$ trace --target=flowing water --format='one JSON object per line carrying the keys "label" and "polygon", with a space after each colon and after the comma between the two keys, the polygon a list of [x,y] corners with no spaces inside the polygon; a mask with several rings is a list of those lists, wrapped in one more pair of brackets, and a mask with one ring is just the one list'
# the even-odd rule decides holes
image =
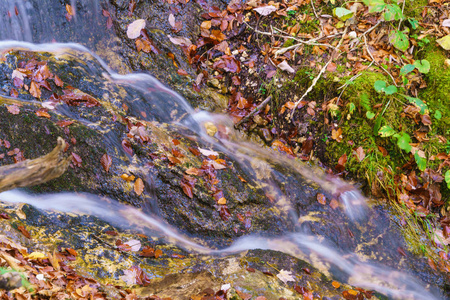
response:
{"label": "flowing water", "polygon": [[[0,50],[21,49],[50,52],[56,57],[70,55],[93,56],[103,69],[104,80],[131,87],[140,101],[129,103],[129,113],[139,117],[146,111],[147,121],[169,123],[188,130],[180,134],[199,140],[226,155],[239,164],[245,174],[264,183],[263,187],[275,200],[273,205],[285,212],[293,226],[280,229],[282,233],[276,236],[258,235],[243,236],[227,247],[216,249],[198,244],[192,238],[166,223],[157,213],[157,200],[153,199],[151,205],[155,209],[145,212],[112,200],[88,194],[63,193],[37,196],[14,190],[0,194],[0,200],[13,203],[27,203],[43,210],[55,210],[63,212],[93,215],[120,228],[132,229],[134,225],[145,226],[149,235],[161,237],[177,246],[202,255],[225,255],[255,249],[263,249],[279,251],[306,261],[329,276],[369,290],[374,290],[392,299],[438,299],[442,297],[438,291],[429,292],[429,286],[407,273],[411,270],[395,270],[378,261],[372,261],[362,258],[335,240],[324,238],[324,234],[317,234],[317,230],[323,232],[336,228],[345,233],[347,226],[364,226],[374,211],[358,190],[338,178],[324,174],[321,170],[243,140],[241,136],[233,130],[233,125],[227,116],[196,111],[178,94],[165,87],[152,76],[145,74],[120,75],[112,71],[101,59],[79,44],[32,44],[52,41],[75,42],[90,46],[100,39],[105,29],[87,30],[92,24],[97,22],[101,6],[97,0],[69,1],[75,10],[73,23],[62,24],[52,19],[52,14],[62,14],[66,10],[62,1],[36,1],[2,0],[0,4],[0,40],[15,40],[0,42]],[[284,183],[291,182],[294,186],[297,181],[309,181],[340,200],[345,209],[345,222],[330,219],[315,231],[300,225],[301,216],[295,200]],[[211,138],[203,129],[206,121],[226,129],[226,134],[219,138]],[[59,107],[59,113],[67,117],[76,117]],[[402,246],[401,241],[389,241],[392,248]],[[293,190],[302,188],[293,186],[288,188]],[[367,236],[363,238],[369,240],[374,237]],[[89,123],[87,119],[78,121]],[[76,8],[82,8],[83,14]]]}

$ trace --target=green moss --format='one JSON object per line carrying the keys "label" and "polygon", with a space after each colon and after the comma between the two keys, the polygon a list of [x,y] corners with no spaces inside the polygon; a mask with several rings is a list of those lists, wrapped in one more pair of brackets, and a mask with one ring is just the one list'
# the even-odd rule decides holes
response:
{"label": "green moss", "polygon": [[444,51],[435,47],[434,45],[430,45],[423,55],[423,58],[429,60],[431,67],[430,72],[426,74],[425,79],[427,83],[427,87],[420,95],[421,99],[427,102],[431,112],[432,117],[437,109],[441,112],[442,116],[440,120],[433,118],[432,133],[444,135],[449,134],[450,126],[450,117],[448,108],[450,103],[450,68],[445,67],[445,61],[447,57]]}

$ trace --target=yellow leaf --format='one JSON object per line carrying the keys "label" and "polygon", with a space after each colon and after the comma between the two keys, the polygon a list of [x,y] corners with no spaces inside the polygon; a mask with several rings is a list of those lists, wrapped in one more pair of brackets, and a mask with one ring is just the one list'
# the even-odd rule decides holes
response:
{"label": "yellow leaf", "polygon": [[44,259],[48,257],[44,254],[40,252],[33,252],[26,256],[29,259]]}
{"label": "yellow leaf", "polygon": [[219,199],[217,203],[221,205],[225,205],[227,201],[225,201],[227,200],[223,197]]}
{"label": "yellow leaf", "polygon": [[450,50],[450,35],[447,35],[442,38],[435,41],[440,45],[440,46],[446,50]]}

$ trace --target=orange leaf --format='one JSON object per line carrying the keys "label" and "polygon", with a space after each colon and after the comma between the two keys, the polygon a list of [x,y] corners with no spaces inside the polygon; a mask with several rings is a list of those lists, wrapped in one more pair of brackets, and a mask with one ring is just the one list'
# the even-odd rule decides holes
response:
{"label": "orange leaf", "polygon": [[319,193],[317,195],[317,199],[320,204],[325,205],[326,205],[326,198],[323,194]]}
{"label": "orange leaf", "polygon": [[178,69],[177,72],[179,75],[184,76],[188,76],[188,73],[183,69]]}
{"label": "orange leaf", "polygon": [[40,117],[44,117],[50,119],[51,117],[49,113],[47,112],[48,110],[44,108],[39,108],[41,109],[37,110],[35,114]]}
{"label": "orange leaf", "polygon": [[101,158],[100,160],[101,164],[106,172],[108,173],[110,166],[111,168],[112,161],[111,157],[109,155],[105,153]]}
{"label": "orange leaf", "polygon": [[180,182],[181,188],[182,186],[183,191],[188,197],[192,199],[193,198],[193,194],[192,187],[189,185],[183,182]]}
{"label": "orange leaf", "polygon": [[340,283],[335,281],[333,281],[332,284],[334,288],[338,289],[340,287]]}
{"label": "orange leaf", "polygon": [[143,179],[137,178],[134,184],[134,190],[139,197],[142,193],[144,189],[144,184],[142,180]]}
{"label": "orange leaf", "polygon": [[156,258],[160,257],[163,253],[162,250],[158,249],[156,250],[155,250],[154,254],[155,258]]}
{"label": "orange leaf", "polygon": [[66,9],[68,14],[72,16],[74,15],[73,9],[71,5],[67,4],[66,5]]}
{"label": "orange leaf", "polygon": [[338,202],[336,199],[332,199],[330,203],[331,204],[329,204],[332,209],[337,209],[339,207],[339,203]]}
{"label": "orange leaf", "polygon": [[56,75],[54,77],[55,84],[60,87],[63,87],[64,84],[62,80]]}
{"label": "orange leaf", "polygon": [[342,129],[340,128],[336,129],[338,130],[333,129],[332,132],[332,139],[336,140],[337,142],[341,142],[342,140]]}

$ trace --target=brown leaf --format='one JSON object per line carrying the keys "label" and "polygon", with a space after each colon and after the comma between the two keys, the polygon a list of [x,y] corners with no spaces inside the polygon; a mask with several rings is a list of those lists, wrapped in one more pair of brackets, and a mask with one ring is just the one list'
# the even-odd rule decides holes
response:
{"label": "brown leaf", "polygon": [[339,172],[340,172],[344,171],[346,162],[347,162],[347,156],[345,153],[339,158],[338,163],[336,166],[336,170]]}
{"label": "brown leaf", "polygon": [[15,105],[11,105],[7,106],[7,108],[8,112],[14,115],[16,115],[20,113],[20,109],[17,105],[13,104]]}
{"label": "brown leaf", "polygon": [[73,89],[67,89],[63,90],[64,95],[60,95],[60,100],[64,101],[67,105],[74,106],[78,106],[79,104],[84,103],[86,107],[89,107],[100,106],[100,103],[92,96],[81,91],[81,90],[71,88]]}
{"label": "brown leaf", "polygon": [[323,194],[319,193],[317,195],[317,200],[320,204],[325,205],[326,205],[326,198]]}
{"label": "brown leaf", "polygon": [[421,120],[424,125],[431,125],[432,123],[430,116],[427,114],[423,114],[425,115],[421,115]]}
{"label": "brown leaf", "polygon": [[112,160],[110,156],[109,155],[105,153],[101,158],[100,160],[101,164],[106,172],[108,173],[110,168],[112,164]]}
{"label": "brown leaf", "polygon": [[361,162],[365,157],[364,149],[361,146],[356,149],[355,154],[359,162]]}
{"label": "brown leaf", "polygon": [[144,189],[144,184],[142,180],[143,179],[137,178],[134,184],[134,190],[139,197],[142,193]]}
{"label": "brown leaf", "polygon": [[18,96],[18,92],[15,88],[11,88],[10,92],[10,96],[14,98],[17,98]]}
{"label": "brown leaf", "polygon": [[17,228],[23,235],[29,239],[31,238],[31,236],[29,232],[27,230],[23,225],[19,225]]}
{"label": "brown leaf", "polygon": [[387,156],[388,154],[387,150],[383,147],[382,146],[378,146],[379,151],[382,153],[383,157]]}
{"label": "brown leaf", "polygon": [[41,91],[39,86],[36,82],[32,80],[31,83],[29,91],[32,96],[36,98],[40,98],[41,96]]}

